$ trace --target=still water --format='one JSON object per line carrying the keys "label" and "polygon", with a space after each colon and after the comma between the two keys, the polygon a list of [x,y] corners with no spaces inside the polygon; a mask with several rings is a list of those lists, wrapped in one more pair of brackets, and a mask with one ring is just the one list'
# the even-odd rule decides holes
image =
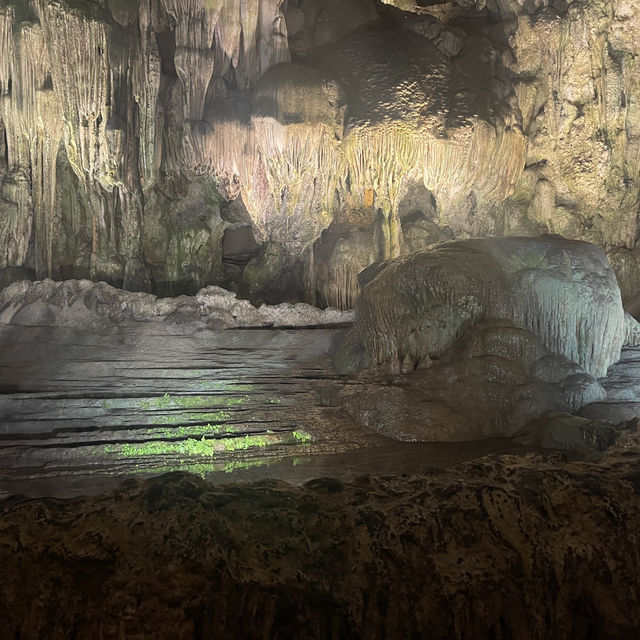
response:
{"label": "still water", "polygon": [[243,482],[269,477],[300,483],[315,477],[332,476],[347,480],[363,474],[416,473],[428,467],[448,466],[492,453],[520,453],[528,450],[506,439],[469,443],[398,443],[360,428],[340,406],[340,391],[359,382],[331,374],[330,358],[346,331],[345,327],[210,330],[206,328],[150,322],[118,327],[102,332],[52,327],[0,326],[0,499],[14,494],[60,497],[101,492],[132,476],[144,477],[179,469],[193,472],[218,483]]}

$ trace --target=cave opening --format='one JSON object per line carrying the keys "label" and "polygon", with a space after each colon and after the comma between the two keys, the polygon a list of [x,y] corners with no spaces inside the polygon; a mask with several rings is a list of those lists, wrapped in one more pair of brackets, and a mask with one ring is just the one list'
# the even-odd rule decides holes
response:
{"label": "cave opening", "polygon": [[14,2],[0,2],[0,538],[0,612],[8,637],[79,637],[468,638],[637,638],[639,580],[637,470],[640,459],[640,262],[638,197],[640,132],[639,10],[627,0],[143,0],[64,0],[34,3],[28,15]]}

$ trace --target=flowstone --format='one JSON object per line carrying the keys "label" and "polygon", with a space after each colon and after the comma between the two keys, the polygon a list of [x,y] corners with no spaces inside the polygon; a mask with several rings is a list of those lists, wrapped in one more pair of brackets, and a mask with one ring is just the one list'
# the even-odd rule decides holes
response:
{"label": "flowstone", "polygon": [[102,329],[129,322],[163,322],[183,324],[206,325],[217,329],[252,326],[315,326],[348,323],[353,321],[353,313],[329,308],[322,310],[303,303],[253,306],[249,301],[236,298],[236,294],[216,286],[204,287],[194,296],[181,296],[173,298],[159,298],[151,294],[119,290],[103,282],[96,283],[86,280],[73,280],[62,282],[45,280],[35,282],[21,281],[13,283],[0,292],[0,324],[9,324],[31,326],[62,326],[83,329],[92,327]]}
{"label": "flowstone", "polygon": [[537,336],[546,348],[575,362],[591,374],[600,377],[605,375],[608,367],[618,360],[625,337],[625,317],[615,276],[601,250],[589,244],[555,237],[538,238],[493,238],[451,242],[390,262],[364,290],[357,306],[359,331],[370,354],[378,365],[386,365],[396,369],[408,358],[415,367],[441,357],[459,337],[480,320],[497,319],[509,320]]}
{"label": "flowstone", "polygon": [[584,405],[603,401],[607,395],[599,381],[619,358],[622,344],[636,341],[637,322],[623,312],[619,288],[603,252],[590,244],[554,237],[538,238],[497,238],[450,242],[391,262],[372,272],[357,305],[357,319],[353,332],[336,361],[339,368],[352,371],[370,361],[361,390],[345,393],[344,402],[350,413],[366,426],[396,438],[410,440],[457,440],[513,435],[526,429],[529,422],[549,411],[574,413]]}
{"label": "flowstone", "polygon": [[[41,279],[92,278],[123,288],[165,294],[193,293],[207,284],[250,288],[254,299],[321,302],[351,309],[358,295],[357,269],[418,250],[442,238],[555,233],[607,247],[629,311],[638,310],[638,203],[640,191],[640,75],[636,64],[640,9],[632,0],[478,1],[435,3],[316,0],[61,0],[57,2],[0,0],[0,268],[5,282],[23,269]],[[275,243],[284,249],[284,268],[304,274],[289,297],[286,276],[268,279],[262,292],[236,268],[231,279],[220,263],[223,228],[216,209],[233,208],[244,210],[257,244]],[[185,211],[203,182],[213,185],[218,203],[202,212]],[[403,201],[421,189],[413,215],[403,216]]]}

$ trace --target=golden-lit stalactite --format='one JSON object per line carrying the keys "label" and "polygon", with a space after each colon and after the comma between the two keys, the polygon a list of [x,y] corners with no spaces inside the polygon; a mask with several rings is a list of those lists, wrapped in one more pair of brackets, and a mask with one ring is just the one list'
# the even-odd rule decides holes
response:
{"label": "golden-lit stalactite", "polygon": [[[41,3],[40,11],[51,62],[53,86],[63,115],[66,155],[80,185],[87,195],[93,221],[93,241],[90,270],[93,278],[112,277],[124,279],[124,267],[118,255],[124,245],[139,238],[139,214],[130,210],[121,208],[124,193],[137,187],[131,183],[127,164],[128,144],[126,125],[129,105],[121,100],[127,88],[131,51],[123,42],[116,46],[113,40],[112,26],[100,19],[100,15],[73,10],[58,4]],[[125,248],[124,263],[130,256],[130,251]]]}
{"label": "golden-lit stalactite", "polygon": [[59,128],[49,126],[60,118],[59,106],[52,89],[51,70],[42,30],[38,24],[26,21],[16,26],[14,10],[9,7],[0,13],[0,56],[5,64],[0,64],[0,82],[2,86],[0,101],[0,114],[8,125],[6,129],[9,179],[5,181],[4,190],[8,200],[16,205],[0,223],[1,245],[6,248],[2,266],[18,266],[25,260],[32,227],[35,227],[35,267],[38,274],[49,277],[53,272],[52,244],[58,231],[55,205],[56,159],[62,132]]}
{"label": "golden-lit stalactite", "polygon": [[252,88],[260,76],[272,66],[290,59],[281,0],[181,0],[161,0],[162,9],[175,20],[175,66],[186,93],[186,112],[188,120],[197,121],[203,118],[208,90],[214,74],[219,78],[225,75],[230,69],[234,71],[240,89]]}
{"label": "golden-lit stalactite", "polygon": [[12,6],[0,8],[0,114],[4,127],[7,161],[6,174],[3,178],[1,196],[5,203],[0,220],[0,267],[11,266],[20,266],[26,260],[33,222],[30,184],[29,177],[29,149],[20,129],[21,116],[16,96],[19,89],[18,54],[16,50],[19,44],[14,37],[13,27],[14,21],[14,12]]}
{"label": "golden-lit stalactite", "polygon": [[176,70],[186,92],[186,113],[189,120],[201,120],[204,110],[206,93],[214,71],[214,54],[212,48],[216,26],[221,13],[223,4],[222,0],[161,0],[164,10],[175,19],[175,40],[176,44],[174,58]]}
{"label": "golden-lit stalactite", "polygon": [[21,61],[21,79],[23,130],[29,133],[31,152],[32,202],[34,214],[35,237],[35,270],[38,275],[51,277],[54,273],[53,245],[57,240],[59,233],[60,213],[56,205],[56,169],[57,157],[62,135],[61,129],[50,127],[50,123],[56,121],[60,117],[58,100],[53,90],[50,67],[42,30],[39,26],[23,28],[21,43],[22,50]]}
{"label": "golden-lit stalactite", "polygon": [[[258,242],[280,245],[292,264],[309,260],[306,295],[352,305],[357,294],[357,271],[368,263],[393,258],[451,236],[557,233],[609,247],[619,274],[625,274],[625,297],[640,296],[630,265],[639,263],[637,205],[640,195],[640,77],[635,59],[640,25],[640,8],[632,0],[583,0],[558,13],[540,3],[501,2],[499,7],[464,1],[449,8],[459,17],[504,18],[491,33],[452,25],[442,5],[386,2],[403,10],[357,3],[287,4],[280,0],[65,0],[24,3],[0,0],[0,108],[3,166],[0,182],[0,267],[25,267],[40,276],[97,278],[143,290],[172,277],[178,266],[191,273],[194,256],[212,250],[226,223],[221,210],[235,206]],[[195,211],[202,203],[190,186],[195,180],[218,192],[206,200],[201,216],[184,217],[168,211]],[[339,262],[325,270],[316,259],[322,254]],[[351,224],[358,211],[366,211],[367,225]],[[212,271],[196,276],[199,283],[219,277]]]}
{"label": "golden-lit stalactite", "polygon": [[161,82],[161,61],[154,26],[155,17],[154,0],[141,0],[139,10],[140,41],[139,58],[142,63],[133,66],[133,84],[135,88],[135,98],[138,108],[140,121],[139,144],[139,171],[143,189],[149,189],[154,185],[157,178],[161,160],[162,131],[159,120],[158,96]]}

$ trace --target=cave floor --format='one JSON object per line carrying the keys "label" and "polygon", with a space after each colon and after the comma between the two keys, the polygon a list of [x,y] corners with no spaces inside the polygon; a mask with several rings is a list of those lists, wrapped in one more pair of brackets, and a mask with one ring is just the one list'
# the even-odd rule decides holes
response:
{"label": "cave floor", "polygon": [[236,482],[272,477],[301,483],[318,476],[335,476],[347,480],[362,474],[414,473],[428,466],[447,466],[492,453],[514,453],[530,451],[508,440],[492,440],[474,443],[422,444],[396,442],[362,429],[339,407],[339,390],[360,382],[329,374],[329,357],[344,334],[345,327],[213,330],[200,326],[149,322],[111,328],[107,331],[81,330],[58,327],[0,326],[0,498],[16,494],[59,497],[100,492],[133,475],[148,476],[176,470],[192,471],[213,481]]}

